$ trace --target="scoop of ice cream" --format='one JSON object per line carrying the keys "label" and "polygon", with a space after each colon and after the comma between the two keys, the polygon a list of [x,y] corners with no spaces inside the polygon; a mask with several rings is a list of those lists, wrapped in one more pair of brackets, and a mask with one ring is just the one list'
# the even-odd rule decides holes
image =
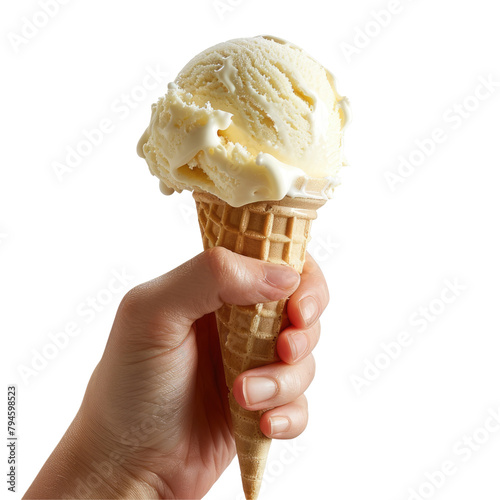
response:
{"label": "scoop of ice cream", "polygon": [[152,173],[160,179],[163,192],[167,194],[185,189],[208,191],[234,206],[260,201],[279,200],[288,195],[297,196],[297,183],[308,177],[316,178],[331,177],[332,183],[343,163],[342,143],[344,126],[348,120],[348,102],[337,93],[333,76],[299,47],[278,38],[260,37],[231,40],[208,49],[194,58],[181,70],[174,83],[169,84],[167,94],[152,106],[151,122],[138,145],[138,153],[145,158]]}

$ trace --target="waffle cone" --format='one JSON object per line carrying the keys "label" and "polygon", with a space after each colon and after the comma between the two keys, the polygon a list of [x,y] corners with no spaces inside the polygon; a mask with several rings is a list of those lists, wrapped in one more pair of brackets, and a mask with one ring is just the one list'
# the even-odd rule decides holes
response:
{"label": "waffle cone", "polygon": [[[290,265],[301,274],[305,261],[307,244],[310,238],[311,223],[316,217],[316,210],[326,202],[325,197],[321,196],[327,184],[323,179],[315,179],[312,186],[307,185],[307,191],[319,195],[314,198],[285,197],[282,201],[254,203],[235,208],[213,195],[203,192],[194,192],[204,249],[221,246],[240,254],[276,264]],[[254,500],[258,497],[271,440],[260,431],[260,419],[265,410],[257,411],[246,411],[236,401],[232,392],[233,383],[238,375],[244,371],[278,361],[276,343],[279,332],[288,324],[286,316],[286,299],[247,306],[225,304],[216,312],[216,316],[226,381],[229,392],[229,403],[244,492],[247,500]]]}

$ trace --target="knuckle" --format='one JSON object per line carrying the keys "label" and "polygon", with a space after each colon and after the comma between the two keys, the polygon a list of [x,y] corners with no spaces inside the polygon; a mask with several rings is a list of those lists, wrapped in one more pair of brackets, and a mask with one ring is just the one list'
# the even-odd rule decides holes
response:
{"label": "knuckle", "polygon": [[118,315],[129,317],[133,317],[138,315],[142,311],[144,307],[144,298],[147,288],[145,284],[141,284],[129,290],[122,299],[118,309]]}
{"label": "knuckle", "polygon": [[298,419],[301,423],[301,428],[302,430],[306,428],[308,423],[309,416],[308,405],[308,401],[306,395],[301,395],[296,402],[298,415]]}
{"label": "knuckle", "polygon": [[204,252],[203,258],[212,275],[216,281],[220,283],[227,282],[228,279],[233,279],[236,273],[236,268],[234,256],[232,252],[222,247],[214,247]]}
{"label": "knuckle", "polygon": [[316,362],[314,357],[311,353],[308,357],[309,358],[308,371],[309,380],[312,381],[313,377],[314,378],[316,371]]}
{"label": "knuckle", "polygon": [[303,378],[304,372],[301,370],[295,368],[295,369],[288,370],[286,374],[279,376],[277,382],[278,382],[279,392],[282,397],[296,397],[302,393],[304,389],[304,383]]}
{"label": "knuckle", "polygon": [[304,395],[302,395],[300,399],[302,404],[302,409],[303,413],[306,415],[307,418],[308,412],[308,400],[306,396]]}
{"label": "knuckle", "polygon": [[302,411],[303,417],[303,429],[305,429],[307,427],[309,419],[308,404],[306,398],[306,402],[304,407]]}
{"label": "knuckle", "polygon": [[324,291],[325,309],[327,305],[328,307],[328,305],[330,301],[330,294],[326,281],[324,283]]}
{"label": "knuckle", "polygon": [[313,355],[309,354],[303,361],[299,362],[299,365],[291,368],[287,376],[280,381],[284,388],[286,393],[292,394],[298,396],[302,394],[310,385],[315,375],[316,365]]}
{"label": "knuckle", "polygon": [[315,347],[318,342],[320,337],[321,337],[321,321],[317,321],[312,332],[311,332],[313,336],[311,343],[311,351]]}

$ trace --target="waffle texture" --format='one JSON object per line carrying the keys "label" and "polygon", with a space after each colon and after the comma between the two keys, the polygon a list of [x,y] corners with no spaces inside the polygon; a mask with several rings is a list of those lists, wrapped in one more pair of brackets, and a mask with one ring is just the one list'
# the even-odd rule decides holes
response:
{"label": "waffle texture", "polygon": [[[278,361],[276,342],[280,331],[288,324],[286,316],[286,299],[277,301],[246,306],[224,304],[216,313],[217,322],[224,366],[234,433],[246,500],[256,500],[259,493],[271,440],[262,434],[259,423],[264,411],[246,411],[236,401],[232,392],[233,383],[237,376],[244,371]],[[322,198],[295,198],[285,197],[282,201],[254,203],[235,208],[213,195],[203,192],[194,192],[204,249],[221,246],[240,254],[273,263],[292,266],[301,274],[305,261],[307,244],[310,238],[311,223],[316,217],[316,210],[327,201]]]}

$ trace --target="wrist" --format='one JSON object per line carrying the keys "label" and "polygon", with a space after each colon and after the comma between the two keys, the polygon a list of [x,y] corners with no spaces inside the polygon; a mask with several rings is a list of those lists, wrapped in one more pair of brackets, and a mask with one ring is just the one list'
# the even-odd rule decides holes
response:
{"label": "wrist", "polygon": [[46,498],[57,499],[67,498],[78,499],[106,499],[119,498],[158,499],[163,498],[161,481],[153,474],[146,471],[136,469],[129,464],[124,450],[114,448],[102,437],[98,435],[80,411],[55,449],[25,495],[24,499],[35,498],[42,499]]}

